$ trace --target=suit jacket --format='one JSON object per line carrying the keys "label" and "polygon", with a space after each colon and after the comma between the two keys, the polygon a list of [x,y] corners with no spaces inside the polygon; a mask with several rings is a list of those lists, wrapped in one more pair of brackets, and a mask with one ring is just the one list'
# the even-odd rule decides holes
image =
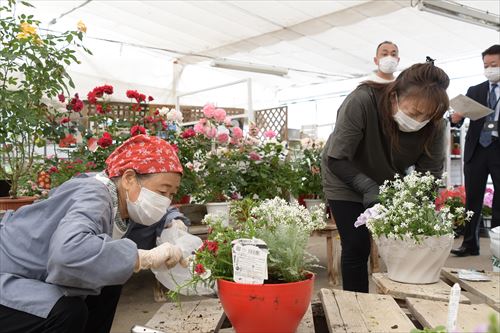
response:
{"label": "suit jacket", "polygon": [[[471,159],[476,148],[479,143],[480,134],[485,122],[486,116],[477,120],[470,120],[469,127],[466,136],[464,154],[464,162],[469,162]],[[469,87],[466,96],[470,98],[483,105],[488,106],[487,99],[489,88],[489,80],[477,85]]]}

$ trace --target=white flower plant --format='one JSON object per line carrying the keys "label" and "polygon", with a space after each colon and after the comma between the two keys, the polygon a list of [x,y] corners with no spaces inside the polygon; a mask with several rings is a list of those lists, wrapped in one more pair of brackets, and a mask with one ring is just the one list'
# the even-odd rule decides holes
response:
{"label": "white flower plant", "polygon": [[[443,179],[437,179],[428,172],[424,174],[415,171],[402,178],[396,174],[394,180],[385,182],[380,187],[379,203],[368,209],[360,215],[355,223],[356,228],[365,224],[375,238],[384,236],[390,239],[402,239],[413,240],[419,244],[425,236],[441,236],[448,235],[453,238],[453,227],[456,214],[463,214],[465,211],[450,213],[450,207],[444,205],[437,211],[435,203],[439,187],[443,187]],[[472,216],[473,212],[469,211],[465,215],[465,222],[469,221]]]}

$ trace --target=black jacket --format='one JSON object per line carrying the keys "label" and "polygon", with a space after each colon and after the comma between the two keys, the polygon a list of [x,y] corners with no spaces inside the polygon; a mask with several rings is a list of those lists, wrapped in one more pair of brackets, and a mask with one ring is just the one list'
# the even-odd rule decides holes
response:
{"label": "black jacket", "polygon": [[[479,143],[480,134],[485,122],[485,116],[477,120],[470,120],[469,128],[468,129],[465,142],[464,157],[464,162],[469,162],[471,159],[476,148]],[[487,99],[489,88],[489,80],[477,85],[469,87],[466,96],[471,98],[479,103],[483,105],[488,106]]]}

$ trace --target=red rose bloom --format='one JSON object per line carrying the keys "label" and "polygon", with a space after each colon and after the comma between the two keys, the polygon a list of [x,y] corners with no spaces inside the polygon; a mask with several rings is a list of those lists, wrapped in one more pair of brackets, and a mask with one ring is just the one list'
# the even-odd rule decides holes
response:
{"label": "red rose bloom", "polygon": [[64,93],[63,95],[62,93],[58,95],[58,100],[62,103],[66,102],[65,101],[65,98]]}
{"label": "red rose bloom", "polygon": [[111,145],[113,140],[111,136],[108,132],[104,132],[102,137],[98,139],[97,143],[100,147],[105,148]]}
{"label": "red rose bloom", "polygon": [[70,118],[68,117],[64,117],[60,120],[60,124],[64,124],[69,122],[70,120]]}
{"label": "red rose bloom", "polygon": [[195,266],[195,270],[194,270],[196,274],[201,275],[206,272],[206,271],[203,265],[202,264],[198,264]]}
{"label": "red rose bloom", "polygon": [[130,132],[131,136],[134,136],[140,134],[146,134],[146,130],[143,126],[137,125],[135,125],[131,127]]}
{"label": "red rose bloom", "polygon": [[148,96],[148,101],[150,102],[154,100],[155,99],[151,96]]}
{"label": "red rose bloom", "polygon": [[95,104],[97,102],[96,95],[93,91],[92,91],[87,94],[87,99],[90,104]]}
{"label": "red rose bloom", "polygon": [[195,133],[194,129],[190,128],[188,129],[187,129],[181,133],[181,137],[184,139],[186,139],[192,137],[196,135],[196,131]]}

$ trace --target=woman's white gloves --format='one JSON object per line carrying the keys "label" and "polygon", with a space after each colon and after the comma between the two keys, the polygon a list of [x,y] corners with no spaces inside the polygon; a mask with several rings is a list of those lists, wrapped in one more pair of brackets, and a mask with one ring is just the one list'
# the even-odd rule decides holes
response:
{"label": "woman's white gloves", "polygon": [[155,268],[160,268],[163,264],[168,268],[172,268],[178,263],[187,268],[187,261],[183,257],[182,252],[180,248],[167,242],[166,242],[150,250],[146,250],[138,249],[138,257],[135,266],[134,271],[137,272],[140,270]]}
{"label": "woman's white gloves", "polygon": [[170,224],[168,224],[167,228],[174,227],[178,229],[186,232],[188,231],[188,227],[185,225],[183,221],[178,219],[174,219]]}

